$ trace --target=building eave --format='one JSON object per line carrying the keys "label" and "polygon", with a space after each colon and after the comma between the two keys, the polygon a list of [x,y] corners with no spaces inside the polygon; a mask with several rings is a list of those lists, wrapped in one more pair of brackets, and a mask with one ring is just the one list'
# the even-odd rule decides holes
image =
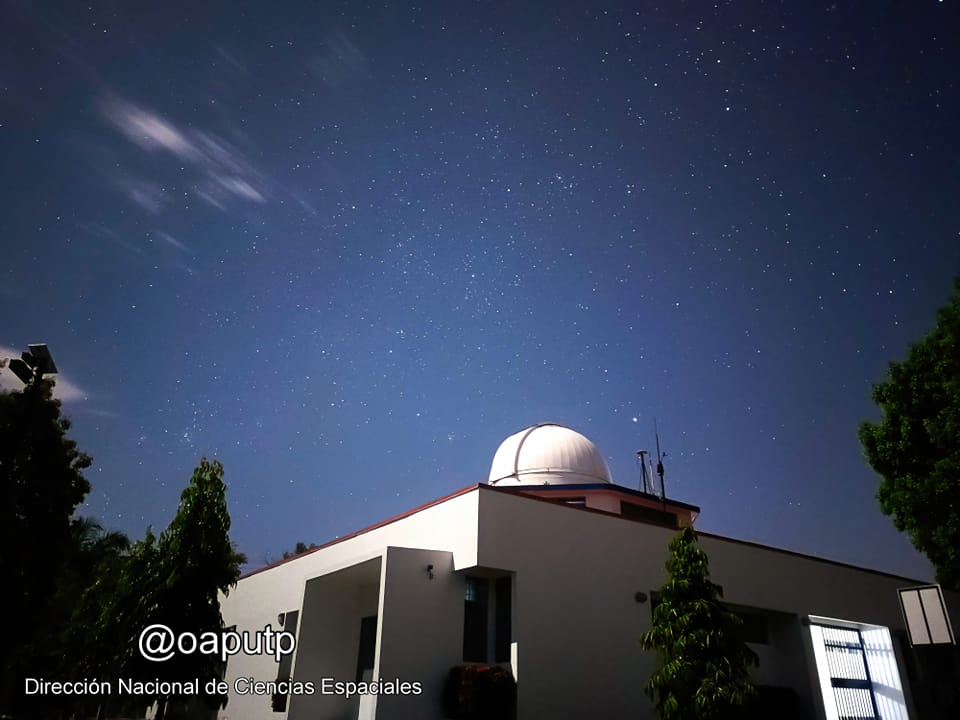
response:
{"label": "building eave", "polygon": [[[306,557],[314,553],[373,531],[473,491],[495,492],[567,508],[572,511],[585,512],[644,525],[643,521],[627,518],[602,510],[586,507],[573,507],[557,504],[549,495],[582,491],[603,492],[617,496],[639,498],[692,512],[696,517],[700,512],[700,508],[694,505],[669,499],[665,500],[656,495],[616,485],[600,484],[583,484],[497,487],[482,483],[475,483],[344,536],[336,538],[299,554],[266,565],[243,574],[239,579],[244,579]],[[894,579],[913,584],[924,584],[920,580],[809,554],[708,532],[697,531],[698,536],[768,551]]]}
{"label": "building eave", "polygon": [[320,545],[310,548],[304,552],[272,563],[243,574],[239,579],[244,579],[260,573],[300,559],[319,551],[349,540],[383,527],[445,502],[473,491],[486,485],[478,483],[466,487],[376,523],[344,536],[336,538]]}
{"label": "building eave", "polygon": [[632,498],[639,498],[659,504],[665,504],[669,506],[689,511],[695,514],[699,514],[701,510],[698,506],[648,493],[617,485],[605,483],[580,483],[578,484],[538,485],[484,486],[490,489],[515,494],[521,494],[531,497],[541,496],[547,494],[567,493],[581,491],[588,491],[596,493],[603,493]]}

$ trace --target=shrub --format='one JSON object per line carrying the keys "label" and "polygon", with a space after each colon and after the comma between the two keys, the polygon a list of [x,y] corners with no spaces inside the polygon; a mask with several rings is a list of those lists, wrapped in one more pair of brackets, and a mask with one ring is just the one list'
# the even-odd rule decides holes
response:
{"label": "shrub", "polygon": [[464,664],[455,666],[449,671],[444,691],[443,704],[445,715],[452,720],[516,720],[516,686],[511,672],[501,667]]}

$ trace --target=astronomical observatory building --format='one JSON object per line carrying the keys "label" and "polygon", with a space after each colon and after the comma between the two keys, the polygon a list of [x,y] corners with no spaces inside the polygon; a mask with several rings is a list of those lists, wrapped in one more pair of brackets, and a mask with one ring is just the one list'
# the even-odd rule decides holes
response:
{"label": "astronomical observatory building", "polygon": [[[278,662],[272,654],[231,656],[226,671],[230,701],[218,714],[224,720],[439,720],[445,717],[442,700],[449,672],[458,665],[501,666],[515,677],[517,716],[520,720],[656,718],[642,687],[658,665],[657,654],[642,650],[637,639],[651,627],[656,592],[666,580],[667,547],[680,528],[694,524],[700,508],[656,494],[614,484],[603,456],[592,441],[567,427],[543,423],[507,437],[494,454],[487,480],[243,577],[221,604],[225,625],[252,632],[281,628],[296,635],[295,651]],[[850,717],[895,719],[939,717],[960,684],[956,648],[944,616],[960,617],[960,597],[948,592],[934,614],[930,602],[942,596],[934,586],[901,602],[900,590],[923,585],[918,581],[715,535],[700,534],[700,546],[709,555],[712,580],[723,587],[723,601],[743,618],[747,639],[761,662],[754,672],[765,717],[831,720]],[[378,694],[350,694],[347,683],[379,682]],[[275,683],[290,693],[250,693],[252,681]],[[927,636],[917,635],[911,607],[927,619]]]}

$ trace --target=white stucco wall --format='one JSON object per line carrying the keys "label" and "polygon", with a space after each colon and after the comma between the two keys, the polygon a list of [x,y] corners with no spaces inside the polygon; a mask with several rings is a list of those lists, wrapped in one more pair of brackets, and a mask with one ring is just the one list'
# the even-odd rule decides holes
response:
{"label": "white stucco wall", "polygon": [[293,666],[293,681],[314,683],[317,689],[314,694],[292,695],[289,699],[289,717],[356,718],[360,698],[347,698],[335,693],[323,694],[322,680],[355,682],[359,647],[361,619],[378,613],[383,560],[382,556],[333,573],[322,575],[307,581],[300,615],[301,619],[298,645]]}
{"label": "white stucco wall", "polygon": [[[893,632],[905,629],[896,589],[916,584],[912,580],[851,567],[719,537],[703,534],[700,538],[700,546],[708,553],[713,579],[724,587],[724,598],[730,602],[777,609],[804,617],[811,615],[889,628]],[[816,661],[810,633],[805,631],[802,635],[805,665],[809,680],[806,688],[797,687],[819,719],[827,715],[816,674]],[[894,652],[902,681],[906,684],[906,665],[899,646]],[[908,710],[912,710],[909,688],[906,693]]]}
{"label": "white stucco wall", "polygon": [[[450,553],[455,569],[476,565],[478,489],[474,488],[417,512],[243,578],[227,596],[221,598],[222,615],[227,626],[235,625],[238,631],[261,630],[267,623],[277,629],[277,613],[301,609],[305,586],[308,580],[344,569],[382,555],[388,546],[421,548],[428,547]],[[288,714],[271,712],[269,698],[240,696],[231,692],[227,706],[218,713],[220,720],[284,720]],[[246,656],[241,654],[231,657],[224,677],[232,689],[237,678],[250,677],[264,681],[276,680],[277,663],[270,655]],[[300,612],[301,630],[306,617]],[[293,676],[297,677],[296,657]]]}
{"label": "white stucco wall", "polygon": [[[641,651],[636,639],[651,626],[651,603],[637,604],[633,594],[658,589],[667,578],[664,566],[674,531],[486,489],[480,496],[478,564],[516,571],[514,625],[519,657],[519,706],[520,718],[653,717],[651,705],[641,690],[656,664],[656,656]],[[710,558],[712,579],[723,586],[726,602],[796,615],[795,620],[783,619],[769,646],[760,647],[768,662],[757,680],[793,686],[809,713],[822,715],[810,634],[799,630],[803,617],[812,614],[898,629],[903,627],[896,591],[911,581],[717,537],[701,536],[701,546]]]}
{"label": "white stucco wall", "polygon": [[669,530],[640,524],[616,517],[488,490],[481,493],[478,562],[482,566],[515,571],[514,632],[518,657],[518,710],[520,718],[640,718],[649,703],[643,693],[643,685],[654,666],[655,658],[640,649],[637,638],[649,628],[650,605],[636,602],[635,592],[649,592],[664,583],[665,548],[674,533]]}
{"label": "white stucco wall", "polygon": [[620,513],[620,499],[608,494],[592,493],[586,495],[586,506],[590,508],[618,514]]}
{"label": "white stucco wall", "polygon": [[[383,697],[366,701],[364,711],[387,719],[440,718],[439,699],[445,672],[462,659],[464,576],[472,568],[513,573],[513,639],[518,659],[520,720],[654,717],[643,687],[658,659],[640,649],[637,638],[651,626],[651,602],[638,603],[634,594],[658,589],[666,579],[664,565],[674,530],[480,487],[389,524],[248,577],[223,601],[224,618],[239,629],[258,629],[276,621],[276,613],[300,609],[303,659],[294,658],[294,680],[321,672],[355,673],[358,618],[376,612],[379,624],[375,677],[424,682],[421,698]],[[792,685],[809,717],[823,717],[810,635],[801,624],[808,614],[899,629],[903,624],[895,591],[912,581],[703,534],[701,544],[710,557],[713,580],[723,586],[728,603],[781,612],[770,626],[770,644],[756,647],[763,663],[756,680],[767,685]],[[345,606],[334,572],[377,561],[380,578]],[[323,664],[319,636],[324,632],[320,618],[347,618],[338,642],[347,658],[341,670],[332,670]],[[277,677],[274,658],[236,656],[228,665],[227,682],[241,675],[269,681]],[[269,699],[232,698],[220,718],[282,720],[285,715],[270,712]],[[290,718],[356,716],[357,707],[334,706],[291,700]],[[958,617],[957,596],[947,596],[953,618]],[[425,570],[428,564],[436,566],[432,581]],[[319,610],[326,601],[341,605]]]}
{"label": "white stucco wall", "polygon": [[810,614],[899,628],[904,627],[896,590],[911,582],[902,578],[872,572],[706,534],[700,534],[700,546],[708,553],[713,579],[723,586],[725,601],[769,608],[806,615]]}
{"label": "white stucco wall", "polygon": [[[387,681],[395,680],[420,683],[423,693],[417,696],[381,695],[376,699],[377,717],[392,720],[443,720],[441,697],[448,670],[461,661],[463,632],[465,583],[462,575],[454,573],[454,563],[450,553],[392,547],[387,550],[381,606],[377,664],[374,675]],[[432,579],[425,568],[433,564]]]}

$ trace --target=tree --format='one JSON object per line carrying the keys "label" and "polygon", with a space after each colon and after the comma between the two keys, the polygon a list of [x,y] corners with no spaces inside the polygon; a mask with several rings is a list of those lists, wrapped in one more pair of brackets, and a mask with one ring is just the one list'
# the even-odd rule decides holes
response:
{"label": "tree", "polygon": [[[97,620],[102,607],[111,601],[116,592],[122,567],[129,556],[130,541],[123,533],[107,530],[93,518],[77,518],[71,524],[71,549],[59,578],[54,598],[55,626],[60,631],[49,638],[51,654],[57,661],[51,665],[60,665],[56,674],[57,679],[75,681],[103,676],[102,669],[111,665],[114,659],[104,651],[111,648],[97,628]],[[60,711],[59,717],[88,716],[100,705],[100,698],[66,695],[51,696]]]}
{"label": "tree", "polygon": [[295,551],[287,551],[283,552],[282,557],[283,560],[287,560],[305,553],[318,547],[315,543],[311,543],[309,546],[305,543],[301,541],[298,541],[295,546]]}
{"label": "tree", "polygon": [[57,578],[71,547],[71,517],[91,488],[82,471],[91,465],[91,458],[78,450],[75,442],[66,437],[71,423],[60,414],[60,402],[52,397],[53,380],[39,379],[17,392],[0,392],[0,573],[6,590],[4,594],[7,617],[13,620],[4,631],[0,656],[0,713],[13,707],[22,699],[23,677],[41,670],[42,646],[50,632],[50,612]]}
{"label": "tree", "polygon": [[758,662],[757,656],[742,639],[742,621],[719,601],[723,590],[709,580],[708,556],[698,547],[696,534],[692,528],[685,528],[670,544],[670,557],[666,565],[670,578],[661,589],[653,611],[653,627],[640,638],[644,649],[657,651],[662,662],[644,688],[663,720],[721,720],[740,717],[747,702],[756,693],[750,679],[750,668]]}
{"label": "tree", "polygon": [[[223,481],[223,466],[217,461],[209,462],[204,458],[195,470],[188,487],[183,491],[177,515],[161,538],[161,566],[165,571],[165,584],[161,614],[168,618],[167,625],[181,632],[188,630],[198,636],[205,632],[221,632],[224,626],[220,610],[219,593],[227,593],[235,586],[246,558],[235,550],[229,539],[230,519],[226,501],[226,487]],[[221,677],[224,669],[219,657],[195,653],[175,656],[176,665],[170,667],[172,674],[182,679],[199,678],[202,686],[207,680]],[[226,696],[205,698],[211,707],[222,707],[226,701]]]}
{"label": "tree", "polygon": [[[190,654],[177,654],[163,663],[146,661],[138,652],[138,634],[149,625],[164,624],[178,635],[189,631],[199,638],[207,632],[221,633],[223,626],[218,594],[228,592],[236,583],[246,558],[235,550],[229,539],[230,519],[226,502],[222,464],[203,459],[182,494],[177,514],[169,526],[158,538],[148,530],[146,538],[135,544],[123,569],[115,593],[100,614],[98,626],[111,640],[113,667],[104,669],[119,677],[128,677],[146,680],[199,681],[202,690],[208,680],[222,677],[223,667],[219,657],[197,652]],[[186,702],[189,698],[156,697],[159,706],[157,718],[162,720],[168,701]],[[226,696],[204,697],[210,709],[223,706]]]}
{"label": "tree", "polygon": [[872,398],[883,410],[883,421],[879,423],[864,422],[860,425],[859,436],[869,463],[882,478],[877,497],[883,512],[891,516],[898,530],[907,532],[916,548],[926,554],[935,567],[938,581],[955,590],[960,590],[960,277],[954,281],[951,301],[938,311],[935,329],[909,348],[905,361],[890,363],[887,379],[873,387]]}

